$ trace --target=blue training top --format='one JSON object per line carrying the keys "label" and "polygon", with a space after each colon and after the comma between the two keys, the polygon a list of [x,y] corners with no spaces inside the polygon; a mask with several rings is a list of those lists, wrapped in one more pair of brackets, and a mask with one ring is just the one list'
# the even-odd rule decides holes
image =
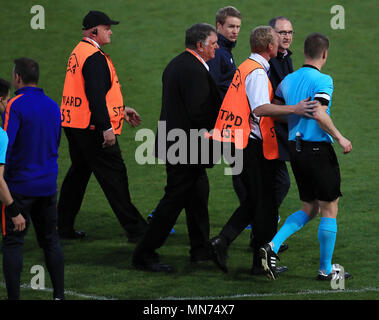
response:
{"label": "blue training top", "polygon": [[0,129],[0,164],[5,164],[6,162],[6,155],[8,143],[8,137],[6,132],[1,128]]}
{"label": "blue training top", "polygon": [[42,89],[34,87],[23,87],[15,92],[17,96],[9,101],[6,110],[3,123],[9,139],[8,149],[6,158],[5,179],[11,192],[33,197],[42,196],[51,196],[57,192],[58,158],[58,150],[61,134],[61,119],[60,110],[56,102],[44,94]]}
{"label": "blue training top", "polygon": [[[327,112],[330,116],[330,109],[333,90],[333,80],[329,75],[323,74],[315,67],[306,65],[285,77],[276,90],[275,96],[284,100],[287,105],[295,105],[302,100],[310,97],[312,101],[315,98],[320,98],[325,101],[324,105],[328,104]],[[300,132],[302,140],[306,141],[325,142],[333,143],[333,139],[330,135],[320,128],[316,120],[297,115],[289,115],[288,118],[289,136],[289,140],[294,141],[296,140],[296,133]]]}

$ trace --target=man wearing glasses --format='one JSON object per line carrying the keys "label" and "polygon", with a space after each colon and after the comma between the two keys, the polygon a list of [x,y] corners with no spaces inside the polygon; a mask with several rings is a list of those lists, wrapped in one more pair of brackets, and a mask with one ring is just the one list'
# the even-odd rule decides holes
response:
{"label": "man wearing glasses", "polygon": [[271,19],[269,24],[276,32],[279,36],[279,42],[278,53],[276,58],[271,58],[269,62],[270,66],[270,80],[272,84],[275,90],[279,84],[286,75],[293,72],[293,67],[291,57],[292,53],[289,49],[292,42],[294,32],[293,31],[292,25],[288,18],[280,16]]}

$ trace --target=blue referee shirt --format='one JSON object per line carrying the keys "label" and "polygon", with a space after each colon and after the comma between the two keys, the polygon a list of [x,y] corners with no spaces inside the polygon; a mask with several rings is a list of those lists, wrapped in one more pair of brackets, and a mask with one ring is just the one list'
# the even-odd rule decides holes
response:
{"label": "blue referee shirt", "polygon": [[42,196],[51,196],[57,192],[58,156],[58,149],[60,141],[61,131],[61,119],[60,110],[56,102],[44,94],[42,89],[34,87],[24,87],[15,92],[17,96],[9,101],[6,110],[3,123],[9,139],[8,149],[6,158],[5,179],[9,187],[10,191],[27,196],[35,197]]}
{"label": "blue referee shirt", "polygon": [[[305,65],[296,71],[286,76],[280,84],[275,92],[275,96],[283,101],[288,105],[295,105],[302,100],[309,97],[313,100],[317,98],[323,101],[322,105],[328,105],[327,112],[330,116],[330,109],[333,90],[333,80],[329,75],[323,74],[316,68],[309,65]],[[323,142],[333,143],[333,139],[330,135],[320,128],[316,120],[297,115],[289,115],[288,118],[289,136],[289,140],[296,141],[296,132],[300,132],[302,140],[306,141]]]}

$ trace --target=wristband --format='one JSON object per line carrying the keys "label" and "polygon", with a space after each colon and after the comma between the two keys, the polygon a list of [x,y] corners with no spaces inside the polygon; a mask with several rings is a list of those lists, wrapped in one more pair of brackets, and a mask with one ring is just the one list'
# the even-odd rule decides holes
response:
{"label": "wristband", "polygon": [[15,202],[14,200],[11,204],[6,207],[6,209],[8,213],[12,218],[18,216],[16,215],[20,214],[20,211],[18,207]]}

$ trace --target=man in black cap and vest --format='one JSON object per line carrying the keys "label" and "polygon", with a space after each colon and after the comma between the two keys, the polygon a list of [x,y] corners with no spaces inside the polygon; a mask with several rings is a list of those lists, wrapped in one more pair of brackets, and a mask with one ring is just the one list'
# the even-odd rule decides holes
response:
{"label": "man in black cap and vest", "polygon": [[74,224],[75,218],[79,211],[90,176],[94,174],[119,221],[126,233],[129,242],[136,242],[143,234],[147,225],[144,219],[131,201],[128,184],[127,172],[123,160],[117,138],[121,133],[124,119],[132,126],[140,125],[140,118],[135,109],[124,107],[122,92],[114,66],[110,58],[102,51],[101,47],[111,42],[112,26],[120,23],[111,19],[104,13],[97,11],[91,11],[83,18],[83,38],[74,49],[69,58],[68,62],[61,106],[61,120],[69,145],[69,151],[72,163],[62,184],[58,206],[58,229],[61,238],[70,239],[78,239],[87,236],[84,232],[74,230]]}

